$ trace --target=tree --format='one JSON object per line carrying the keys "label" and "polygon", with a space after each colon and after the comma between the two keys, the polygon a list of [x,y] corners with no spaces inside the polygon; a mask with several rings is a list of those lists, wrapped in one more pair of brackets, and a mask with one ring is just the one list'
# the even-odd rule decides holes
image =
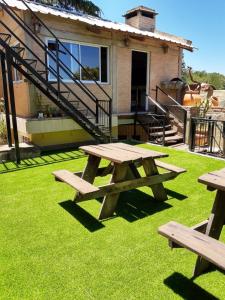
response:
{"label": "tree", "polygon": [[54,5],[58,6],[62,8],[69,9],[74,9],[74,8],[78,11],[91,15],[98,17],[100,17],[102,12],[100,8],[93,3],[92,1],[88,0],[34,0],[34,2],[42,3],[48,5],[52,6]]}
{"label": "tree", "polygon": [[[202,83],[207,83],[213,85],[216,89],[220,90],[221,89],[225,89],[225,76],[222,74],[214,72],[213,73],[209,73],[205,71],[192,71],[192,74],[195,81]],[[189,77],[188,70],[184,68],[182,74],[182,79],[186,82],[190,84],[191,82],[190,75]]]}

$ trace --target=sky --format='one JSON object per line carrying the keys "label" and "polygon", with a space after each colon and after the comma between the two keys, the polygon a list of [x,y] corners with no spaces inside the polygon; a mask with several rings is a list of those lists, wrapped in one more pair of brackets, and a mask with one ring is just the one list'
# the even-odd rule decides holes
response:
{"label": "sky", "polygon": [[208,72],[217,72],[225,75],[225,0],[187,0],[189,1],[181,0],[116,0],[112,1],[100,0],[91,0],[102,9],[104,18],[114,21],[120,22],[124,22],[124,18],[122,16],[126,11],[137,6],[142,5],[155,9],[158,12],[156,24],[158,30],[184,37],[187,39],[192,40],[194,47],[198,48],[192,53],[184,50],[184,56],[186,65],[191,67],[195,70],[204,70]]}

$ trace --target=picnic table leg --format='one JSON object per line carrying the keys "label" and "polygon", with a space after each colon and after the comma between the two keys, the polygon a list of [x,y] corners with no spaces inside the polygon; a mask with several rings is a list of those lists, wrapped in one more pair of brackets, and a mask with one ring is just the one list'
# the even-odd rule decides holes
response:
{"label": "picnic table leg", "polygon": [[[98,219],[100,220],[108,218],[112,216],[115,210],[119,197],[120,193],[118,193],[114,194],[106,195],[103,200],[100,211]],[[110,183],[115,183],[123,181],[126,177],[127,176],[128,168],[127,164],[115,164]]]}
{"label": "picnic table leg", "polygon": [[[157,185],[150,186],[152,190],[154,196],[156,200],[160,201],[164,201],[168,199],[167,194],[164,187],[162,183],[158,183],[160,184],[155,184]],[[159,174],[157,167],[153,159],[144,159],[142,162],[146,175],[146,176],[157,175]]]}
{"label": "picnic table leg", "polygon": [[[225,192],[223,191],[218,190],[216,196],[208,223],[205,234],[209,236],[218,240],[225,222]],[[198,256],[194,270],[194,277],[199,275],[201,274],[208,269],[211,264],[211,263],[207,261],[200,256]]]}
{"label": "picnic table leg", "polygon": [[[90,155],[89,154],[88,159],[86,166],[84,170],[81,178],[92,184],[94,182],[98,169],[101,159],[101,158],[96,156]],[[78,191],[75,196],[74,201],[77,197],[78,195]]]}

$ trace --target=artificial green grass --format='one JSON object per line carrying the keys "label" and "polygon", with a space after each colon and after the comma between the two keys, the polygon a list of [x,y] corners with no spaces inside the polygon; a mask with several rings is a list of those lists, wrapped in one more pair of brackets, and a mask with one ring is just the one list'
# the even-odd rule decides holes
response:
{"label": "artificial green grass", "polygon": [[[218,270],[214,270],[191,281],[192,272],[196,258],[194,254],[184,249],[170,250],[166,239],[157,234],[157,229],[160,225],[172,220],[191,226],[204,220],[209,216],[215,193],[207,191],[205,186],[196,182],[198,177],[207,172],[225,167],[225,162],[172,149],[146,145],[140,146],[153,149],[170,154],[163,161],[188,169],[186,173],[165,184],[169,195],[169,200],[163,203],[156,202],[151,196],[150,189],[146,187],[133,191],[126,192],[121,195],[116,217],[100,223],[95,218],[98,214],[100,204],[98,200],[93,200],[81,203],[76,207],[71,201],[74,196],[74,192],[69,186],[53,181],[52,171],[59,169],[67,169],[73,171],[78,171],[83,169],[87,159],[79,152],[73,151],[74,158],[69,159],[66,153],[58,154],[66,160],[59,162],[49,161],[40,166],[42,160],[36,159],[36,163],[27,162],[27,166],[21,165],[24,169],[17,172],[10,172],[0,175],[0,189],[1,193],[0,204],[0,299],[52,299],[188,299],[225,299],[224,280],[224,274]],[[98,179],[96,184],[103,184],[105,179]],[[5,166],[1,165],[0,170],[5,170]],[[13,170],[19,168],[12,166]]]}

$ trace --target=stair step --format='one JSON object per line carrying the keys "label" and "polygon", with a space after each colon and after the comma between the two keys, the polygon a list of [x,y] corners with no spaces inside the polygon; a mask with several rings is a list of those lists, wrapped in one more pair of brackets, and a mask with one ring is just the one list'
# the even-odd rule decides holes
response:
{"label": "stair step", "polygon": [[[176,134],[177,132],[177,130],[173,130],[174,129],[170,130],[165,130],[165,136],[168,137]],[[156,132],[150,133],[150,136],[153,137],[159,137],[163,136],[164,132],[163,131],[160,131]]]}
{"label": "stair step", "polygon": [[177,142],[183,140],[183,137],[180,135],[175,135],[173,136],[169,136],[165,137],[165,142],[173,142],[173,141]]}
{"label": "stair step", "polygon": [[5,42],[7,42],[11,40],[11,35],[9,34],[4,33],[0,33],[0,38],[4,39]]}
{"label": "stair step", "polygon": [[11,49],[14,50],[18,55],[19,53],[21,57],[23,57],[25,49],[25,48],[18,46],[12,46]]}
{"label": "stair step", "polygon": [[[161,126],[154,126],[152,127],[153,126],[149,127],[149,130],[155,132],[159,131],[163,131],[163,127]],[[171,130],[172,126],[170,125],[165,125],[165,130]]]}
{"label": "stair step", "polygon": [[[34,68],[36,68],[37,62],[37,60],[33,59],[24,59],[24,61],[25,61],[30,65],[34,65]],[[22,65],[22,63],[18,62],[18,65]]]}

